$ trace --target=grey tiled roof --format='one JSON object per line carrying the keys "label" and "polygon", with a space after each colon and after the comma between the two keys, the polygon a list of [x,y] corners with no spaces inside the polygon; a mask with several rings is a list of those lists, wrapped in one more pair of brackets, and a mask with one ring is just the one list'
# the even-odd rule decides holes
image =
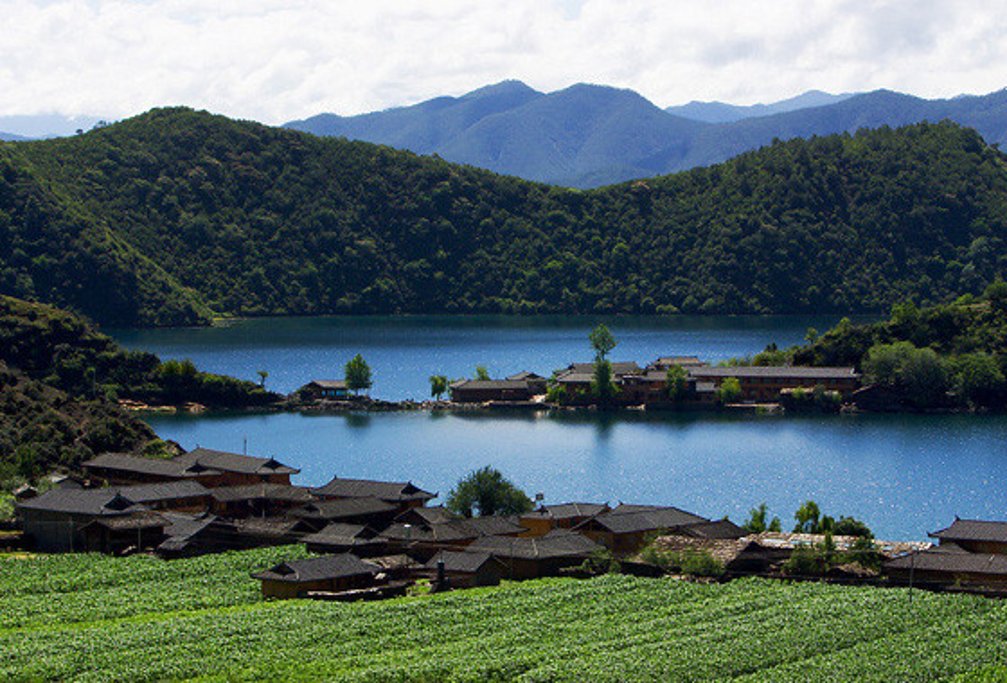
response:
{"label": "grey tiled roof", "polygon": [[375,533],[364,525],[331,523],[320,531],[306,535],[300,540],[304,543],[324,545],[347,546],[378,543],[381,541],[375,539]]}
{"label": "grey tiled roof", "polygon": [[715,520],[717,521],[703,522],[687,526],[683,531],[689,535],[697,538],[716,539],[737,539],[747,535],[748,532],[732,522],[728,520]]}
{"label": "grey tiled roof", "polygon": [[724,367],[703,366],[686,368],[690,377],[701,378],[720,378],[733,377],[738,378],[809,379],[847,379],[860,377],[853,367],[817,367],[795,366],[746,366]]}
{"label": "grey tiled roof", "polygon": [[1007,576],[1007,555],[979,553],[957,552],[945,552],[935,549],[903,556],[889,561],[884,564],[885,570],[896,569],[913,569],[917,571],[928,571],[953,573],[968,573]]}
{"label": "grey tiled roof", "polygon": [[202,497],[207,496],[211,491],[198,482],[190,480],[164,482],[116,487],[122,495],[138,503],[147,503],[168,500]]}
{"label": "grey tiled roof", "polygon": [[272,458],[262,458],[203,448],[197,448],[192,451],[173,458],[172,461],[178,463],[187,469],[192,469],[196,465],[204,468],[228,472],[263,475],[272,474],[297,474],[300,470],[285,465]]}
{"label": "grey tiled roof", "polygon": [[950,540],[981,541],[1007,543],[1007,522],[999,521],[970,520],[965,519],[956,519],[950,527],[930,534],[931,537]]}
{"label": "grey tiled roof", "polygon": [[425,564],[426,569],[436,569],[439,561],[443,561],[446,573],[474,573],[478,571],[486,564],[490,562],[500,562],[489,553],[481,552],[459,551],[449,551],[445,550],[438,553]]}
{"label": "grey tiled roof", "polygon": [[372,497],[362,497],[331,500],[317,500],[290,512],[291,514],[306,518],[338,520],[342,519],[389,513],[398,509],[395,504]]}
{"label": "grey tiled roof", "polygon": [[254,484],[225,487],[217,487],[210,490],[211,497],[220,502],[230,502],[246,500],[277,500],[308,503],[316,499],[309,488],[273,483]]}
{"label": "grey tiled roof", "polygon": [[534,538],[488,536],[475,540],[467,547],[466,551],[488,553],[501,558],[542,559],[588,556],[600,546],[583,535],[564,531],[560,532],[555,531],[545,536]]}
{"label": "grey tiled roof", "polygon": [[212,471],[254,474],[296,474],[299,470],[282,464],[271,458],[262,458],[202,448],[197,449],[170,459],[157,459],[117,453],[105,453],[82,464],[85,469],[101,468],[174,478],[190,477]]}
{"label": "grey tiled roof", "polygon": [[402,502],[433,499],[435,495],[418,488],[410,482],[390,482],[370,480],[341,478],[336,477],[326,484],[313,490],[318,494],[342,498],[371,497],[386,501]]}
{"label": "grey tiled roof", "polygon": [[543,506],[533,511],[522,516],[523,518],[568,519],[582,517],[590,517],[604,512],[609,509],[606,504],[590,503],[582,503],[573,502],[560,504]]}
{"label": "grey tiled roof", "polygon": [[126,454],[116,453],[105,453],[81,464],[85,470],[98,468],[109,469],[174,478],[182,476],[182,467],[173,459],[165,459],[149,458]]}
{"label": "grey tiled roof", "polygon": [[371,563],[363,561],[349,553],[283,562],[269,569],[252,575],[254,578],[295,583],[307,582],[364,575],[372,575],[382,572],[381,568]]}
{"label": "grey tiled roof", "polygon": [[348,389],[345,380],[312,380],[307,386],[314,385],[324,389]]}
{"label": "grey tiled roof", "polygon": [[490,380],[465,380],[450,384],[450,388],[454,390],[462,389],[477,390],[528,390],[528,380],[492,379]]}
{"label": "grey tiled roof", "polygon": [[196,481],[172,481],[160,483],[118,487],[83,489],[54,488],[38,496],[19,503],[18,508],[33,510],[41,510],[71,514],[104,516],[111,515],[119,515],[138,510],[145,509],[144,505],[160,501],[202,497],[208,495],[208,490]]}
{"label": "grey tiled roof", "polygon": [[583,524],[597,525],[613,533],[632,533],[656,530],[678,528],[696,524],[710,522],[706,518],[672,507],[642,506],[622,505],[611,511],[597,516]]}

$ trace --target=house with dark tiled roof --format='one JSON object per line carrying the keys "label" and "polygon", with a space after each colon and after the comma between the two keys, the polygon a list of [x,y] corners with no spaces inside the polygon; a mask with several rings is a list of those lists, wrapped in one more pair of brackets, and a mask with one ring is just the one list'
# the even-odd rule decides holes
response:
{"label": "house with dark tiled roof", "polygon": [[164,510],[198,512],[203,512],[209,507],[211,500],[211,491],[196,481],[188,480],[163,482],[116,487],[117,492],[135,502],[156,510]]}
{"label": "house with dark tiled roof", "polygon": [[727,519],[722,519],[694,524],[686,526],[681,529],[680,533],[687,536],[703,539],[709,539],[713,540],[718,539],[739,539],[750,533]]}
{"label": "house with dark tiled roof", "polygon": [[[565,391],[569,402],[574,403],[588,401],[591,394],[591,387],[594,380],[595,363],[572,363],[566,368],[555,373],[553,381]],[[617,386],[621,385],[626,377],[642,374],[643,370],[636,362],[611,362],[612,380]],[[577,399],[583,397],[582,401]]]}
{"label": "house with dark tiled roof", "polygon": [[262,483],[290,484],[290,476],[300,471],[285,465],[272,458],[262,458],[202,448],[196,449],[170,459],[155,459],[125,454],[109,453],[101,455],[82,464],[83,469],[90,475],[103,480],[112,485],[172,481],[191,479],[209,487]]}
{"label": "house with dark tiled roof", "polygon": [[372,529],[363,525],[332,522],[319,531],[305,535],[301,540],[310,552],[319,553],[333,553],[352,552],[357,555],[363,557],[386,554],[389,543]]}
{"label": "house with dark tiled roof", "polygon": [[522,371],[506,377],[505,379],[512,381],[524,381],[528,383],[529,390],[533,395],[538,394],[544,394],[546,391],[548,378],[542,376],[536,373],[529,371]]}
{"label": "house with dark tiled roof", "polygon": [[124,515],[110,515],[97,516],[79,527],[77,534],[83,542],[82,547],[75,549],[84,551],[120,554],[128,550],[133,551],[156,548],[165,538],[165,528],[171,524],[163,514],[150,510],[143,510]]}
{"label": "house with dark tiled roof", "polygon": [[186,473],[194,475],[208,486],[223,486],[261,483],[290,484],[290,476],[299,473],[298,469],[290,467],[273,458],[263,458],[203,448],[197,448],[189,452],[173,458],[172,462],[178,464]]}
{"label": "house with dark tiled roof", "polygon": [[[371,497],[326,500],[318,499],[291,510],[287,514],[316,523],[319,529],[331,522],[366,525],[375,528],[383,528],[392,522],[401,512],[401,505]],[[426,508],[409,508],[409,510],[422,510]]]}
{"label": "house with dark tiled roof", "polygon": [[294,598],[302,596],[311,591],[337,592],[374,586],[376,577],[383,572],[381,566],[362,560],[349,552],[335,555],[282,562],[266,570],[252,574],[253,578],[259,579],[262,583],[262,595],[267,598]]}
{"label": "house with dark tiled roof", "polygon": [[83,463],[82,468],[88,475],[102,480],[111,485],[126,485],[144,483],[174,481],[187,478],[194,479],[194,474],[187,475],[182,467],[171,459],[150,458],[120,453],[105,453]]}
{"label": "house with dark tiled roof", "polygon": [[326,499],[373,498],[398,505],[403,512],[410,507],[422,506],[438,495],[423,490],[409,482],[391,482],[335,477],[325,485],[312,489],[318,497]]}
{"label": "house with dark tiled roof", "polygon": [[710,520],[674,507],[643,505],[630,505],[622,504],[611,510],[595,516],[576,526],[574,530],[603,545],[613,552],[620,554],[633,553],[640,549],[650,537],[660,533],[677,532],[689,527],[710,523]]}
{"label": "house with dark tiled roof", "polygon": [[345,380],[323,380],[317,379],[311,381],[296,391],[301,397],[308,400],[339,399],[345,399],[352,396]]}
{"label": "house with dark tiled roof", "polygon": [[424,565],[428,577],[436,581],[438,577],[438,572],[442,571],[447,584],[438,588],[466,588],[498,585],[502,579],[508,576],[508,568],[502,560],[488,553],[480,552],[463,552],[446,550],[439,552]]}
{"label": "house with dark tiled roof", "polygon": [[648,369],[652,369],[666,372],[669,369],[676,366],[684,368],[707,366],[707,363],[695,356],[663,356],[658,358],[648,366]]}
{"label": "house with dark tiled roof", "polygon": [[218,487],[209,490],[212,501],[212,509],[215,514],[233,518],[260,517],[276,515],[297,507],[303,506],[318,500],[309,488],[289,485],[269,483],[261,483],[235,486]]}
{"label": "house with dark tiled roof", "polygon": [[952,525],[946,528],[929,534],[930,538],[936,538],[942,546],[948,543],[952,543],[969,552],[1007,555],[1007,522],[964,519],[956,518]]}
{"label": "house with dark tiled roof", "polygon": [[426,525],[448,522],[461,519],[461,517],[442,506],[436,506],[434,507],[416,507],[410,508],[396,516],[395,521],[403,524]]}
{"label": "house with dark tiled roof", "polygon": [[883,572],[894,583],[931,588],[953,588],[961,590],[997,591],[1001,594],[1007,594],[1007,555],[996,553],[982,553],[970,552],[950,542],[943,542],[939,546],[920,552],[912,552],[884,563]]}
{"label": "house with dark tiled roof", "polygon": [[196,481],[176,481],[114,488],[54,488],[38,496],[18,503],[16,509],[26,536],[31,538],[37,549],[49,552],[63,552],[79,550],[110,550],[102,546],[101,539],[108,538],[110,530],[141,529],[145,532],[133,536],[141,548],[160,541],[158,537],[166,523],[155,515],[139,514],[130,520],[91,526],[86,538],[81,529],[94,521],[125,517],[154,510],[205,510],[209,500],[209,492]]}
{"label": "house with dark tiled roof", "polygon": [[505,401],[514,402],[529,401],[535,395],[528,380],[492,379],[487,380],[473,379],[464,379],[450,384],[449,389],[452,401],[458,403],[483,403],[493,401]]}
{"label": "house with dark tiled roof", "polygon": [[486,536],[475,540],[465,548],[466,552],[484,553],[499,558],[507,568],[506,578],[517,579],[527,579],[558,575],[565,568],[577,566],[602,547],[584,535],[565,530],[555,530],[544,536],[533,538],[520,537]]}
{"label": "house with dark tiled roof", "polygon": [[496,516],[488,516],[465,519],[456,519],[430,524],[410,524],[397,522],[389,526],[381,532],[380,536],[388,541],[390,548],[410,554],[419,558],[428,558],[441,549],[463,549],[477,539],[488,537],[516,537],[525,530],[515,519]]}
{"label": "house with dark tiled roof", "polygon": [[171,512],[160,512],[162,516],[167,519],[169,523],[164,529],[165,539],[155,548],[159,557],[170,558],[186,557],[222,550],[214,542],[212,535],[206,533],[207,529],[219,518],[210,513],[195,514]]}
{"label": "house with dark tiled roof", "polygon": [[736,366],[730,367],[708,366],[686,367],[689,377],[699,382],[709,382],[718,387],[728,377],[736,378],[740,385],[743,401],[778,401],[782,391],[798,388],[813,389],[819,386],[828,391],[835,391],[845,398],[859,387],[860,376],[853,367],[762,366]]}
{"label": "house with dark tiled roof", "polygon": [[519,523],[528,530],[521,535],[530,537],[542,536],[555,529],[571,529],[593,517],[611,510],[607,504],[572,502],[554,505],[544,505],[520,516]]}

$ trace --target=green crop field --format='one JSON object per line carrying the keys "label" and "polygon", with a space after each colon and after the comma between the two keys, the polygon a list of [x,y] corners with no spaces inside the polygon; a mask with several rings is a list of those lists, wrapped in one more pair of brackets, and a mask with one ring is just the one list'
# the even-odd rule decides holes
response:
{"label": "green crop field", "polygon": [[116,558],[81,554],[0,561],[0,680],[324,679],[381,681],[522,680],[532,681],[823,680],[1004,680],[1007,653],[1007,603],[968,596],[951,596],[893,590],[751,580],[709,585],[611,575],[593,580],[553,579],[375,603],[265,602],[249,572],[304,552],[299,548],[278,548],[167,562],[146,557]]}

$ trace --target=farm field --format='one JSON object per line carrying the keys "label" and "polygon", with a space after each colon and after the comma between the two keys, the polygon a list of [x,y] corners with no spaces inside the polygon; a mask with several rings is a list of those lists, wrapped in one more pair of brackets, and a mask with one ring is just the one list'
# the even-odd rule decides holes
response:
{"label": "farm field", "polygon": [[1003,680],[1007,649],[1007,603],[969,596],[949,596],[907,591],[751,580],[709,585],[611,575],[591,580],[551,579],[431,596],[408,597],[379,603],[266,602],[248,573],[282,559],[305,555],[300,546],[239,552],[171,562],[145,557],[117,558],[84,554],[0,560],[0,680],[230,680],[237,679],[386,681],[466,681],[507,680],[548,681],[754,680]]}

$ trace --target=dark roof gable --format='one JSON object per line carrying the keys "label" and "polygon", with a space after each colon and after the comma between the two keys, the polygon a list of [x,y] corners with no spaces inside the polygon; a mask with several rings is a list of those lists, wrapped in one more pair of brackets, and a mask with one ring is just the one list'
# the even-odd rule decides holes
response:
{"label": "dark roof gable", "polygon": [[950,527],[928,534],[932,537],[947,540],[981,541],[1007,543],[1007,522],[1001,521],[992,521],[961,519],[956,519]]}
{"label": "dark roof gable", "polygon": [[334,477],[330,482],[313,490],[316,494],[341,498],[352,498],[371,497],[390,502],[403,502],[432,499],[437,495],[422,490],[409,482],[392,482]]}
{"label": "dark roof gable", "polygon": [[380,567],[371,563],[363,561],[349,553],[279,563],[270,569],[251,575],[258,579],[299,583],[366,575],[375,575],[382,571]]}

